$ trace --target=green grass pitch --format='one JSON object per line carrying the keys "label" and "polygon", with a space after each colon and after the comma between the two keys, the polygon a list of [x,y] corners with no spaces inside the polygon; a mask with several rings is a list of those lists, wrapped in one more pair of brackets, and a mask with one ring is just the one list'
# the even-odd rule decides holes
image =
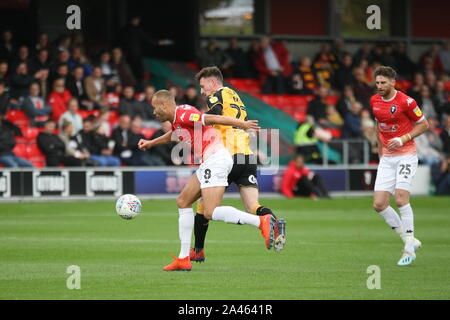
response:
{"label": "green grass pitch", "polygon": [[[206,246],[206,263],[194,264],[191,272],[163,272],[162,267],[171,262],[170,254],[179,254],[178,215],[174,200],[143,200],[143,213],[133,221],[122,220],[114,211],[114,201],[0,204],[0,299],[418,299],[450,299],[450,198],[416,197],[411,201],[415,214],[416,237],[422,241],[423,247],[417,254],[417,259],[411,267],[400,267],[396,265],[402,250],[401,240],[371,208],[371,198],[353,198],[316,201],[305,199],[263,199],[262,203],[287,219],[287,245],[281,253],[266,250],[259,229],[211,221]],[[69,290],[66,286],[68,265],[78,265],[81,270],[81,290]],[[377,264],[381,271],[381,289],[367,289],[367,267]],[[225,199],[224,204],[243,208],[239,199]]]}

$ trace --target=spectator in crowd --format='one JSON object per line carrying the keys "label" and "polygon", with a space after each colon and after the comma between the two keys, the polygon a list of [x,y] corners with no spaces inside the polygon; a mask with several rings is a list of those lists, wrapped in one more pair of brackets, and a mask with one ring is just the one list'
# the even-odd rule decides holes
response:
{"label": "spectator in crowd", "polygon": [[51,73],[50,83],[53,84],[54,80],[59,78],[63,78],[65,81],[66,84],[70,78],[69,67],[67,63],[60,63],[56,65],[54,70],[52,74]]}
{"label": "spectator in crowd", "polygon": [[427,71],[425,74],[425,84],[428,85],[432,95],[436,94],[435,93],[435,88],[437,84],[437,78],[436,74],[432,71]]}
{"label": "spectator in crowd", "polygon": [[198,62],[201,68],[212,66],[218,66],[225,75],[229,76],[230,72],[229,70],[232,64],[231,58],[213,41],[209,41],[206,47],[201,49],[199,53]]}
{"label": "spectator in crowd", "polygon": [[40,32],[37,39],[37,42],[34,49],[37,53],[38,52],[41,50],[48,50],[50,49],[50,45],[49,38],[48,34],[44,32]]}
{"label": "spectator in crowd", "polygon": [[83,162],[79,159],[66,153],[66,146],[63,140],[61,140],[59,136],[54,133],[56,128],[56,122],[52,120],[47,120],[44,127],[44,131],[39,133],[37,139],[37,143],[39,148],[46,158],[46,165],[49,167],[56,167],[60,165],[69,166],[81,166]]}
{"label": "spectator in crowd", "polygon": [[309,102],[307,111],[307,115],[311,116],[313,121],[323,126],[327,126],[328,124],[326,109],[327,109],[327,98],[329,94],[329,88],[324,86],[320,86],[317,91],[317,97]]}
{"label": "spectator in crowd", "polygon": [[229,39],[229,47],[225,50],[225,54],[228,56],[231,61],[231,64],[229,70],[230,72],[229,76],[236,78],[246,78],[250,77],[248,67],[248,61],[247,56],[243,49],[239,47],[237,38],[233,37]]}
{"label": "spectator in crowd", "polygon": [[19,63],[16,68],[14,73],[11,78],[10,84],[11,88],[11,92],[10,93],[12,98],[18,99],[23,96],[27,95],[30,84],[35,80],[33,76],[29,73],[28,67],[26,63]]}
{"label": "spectator in crowd", "polygon": [[425,84],[425,80],[423,74],[419,72],[418,72],[414,74],[412,86],[408,89],[407,94],[409,96],[416,100],[416,101],[420,99],[421,91],[422,86]]}
{"label": "spectator in crowd", "polygon": [[316,75],[311,65],[311,60],[308,56],[304,56],[300,58],[300,65],[295,69],[292,77],[291,86],[291,93],[296,94],[312,94],[317,89],[318,83]]}
{"label": "spectator in crowd", "polygon": [[169,86],[169,91],[173,96],[174,97],[177,104],[178,106],[180,103],[181,99],[180,95],[180,91],[177,86],[171,86],[170,88]]}
{"label": "spectator in crowd", "polygon": [[180,102],[182,104],[187,104],[195,107],[199,110],[204,110],[205,108],[205,104],[203,99],[199,96],[195,85],[190,85],[186,87],[184,96],[182,98]]}
{"label": "spectator in crowd", "polygon": [[328,104],[326,109],[327,119],[328,123],[327,126],[333,128],[341,128],[344,123],[344,121],[343,119],[337,111],[335,106],[331,104]]}
{"label": "spectator in crowd", "polygon": [[6,87],[9,87],[9,75],[8,70],[9,72],[9,67],[8,62],[3,60],[4,61],[0,61],[0,80],[3,81],[4,81]]}
{"label": "spectator in crowd", "polygon": [[122,48],[116,47],[112,49],[112,64],[114,69],[117,70],[118,75],[120,80],[120,84],[123,86],[135,86],[136,84],[136,80],[132,72],[130,67],[125,61],[123,58]]}
{"label": "spectator in crowd", "polygon": [[147,119],[147,115],[144,109],[144,104],[138,100],[134,96],[135,92],[133,86],[126,86],[123,90],[123,96],[120,101],[119,106],[119,115],[128,115],[132,120],[136,117],[140,117],[142,119]]}
{"label": "spectator in crowd", "polygon": [[442,154],[443,144],[439,136],[435,131],[438,123],[437,119],[434,117],[426,116],[429,124],[429,129],[421,135],[415,138],[415,142],[417,147],[417,153],[419,161],[425,165],[432,166],[440,163],[442,159]]}
{"label": "spectator in crowd", "polygon": [[16,46],[13,40],[13,33],[9,30],[4,30],[2,33],[0,44],[0,60],[5,60],[9,62],[12,60],[16,51]]}
{"label": "spectator in crowd", "polygon": [[144,51],[144,45],[149,46],[160,46],[169,45],[171,42],[167,39],[163,39],[159,40],[149,37],[141,26],[141,18],[138,16],[132,16],[128,24],[121,30],[120,39],[122,48],[126,50],[125,54],[128,62],[137,81],[136,86],[142,91],[144,75],[144,70],[145,70],[143,61]]}
{"label": "spectator in crowd", "polygon": [[259,45],[259,41],[255,39],[251,41],[247,51],[246,50],[246,55],[247,63],[249,67],[249,77],[252,78],[256,79],[258,75],[258,70],[256,69],[255,62],[259,49],[260,43]]}
{"label": "spectator in crowd", "polygon": [[155,92],[156,91],[154,86],[152,85],[147,85],[144,89],[144,100],[142,101],[144,109],[146,112],[148,116],[148,120],[152,121],[156,119],[155,118],[153,113],[154,109],[152,105],[152,99]]}
{"label": "spectator in crowd", "polygon": [[293,160],[291,160],[283,176],[281,184],[281,191],[286,197],[291,198],[298,196],[316,198],[318,197],[323,198],[330,198],[328,191],[320,176],[309,170],[304,163],[304,155],[296,155]]}
{"label": "spectator in crowd", "polygon": [[330,88],[334,74],[335,70],[329,56],[325,54],[323,54],[319,56],[318,60],[315,61],[313,65],[314,71],[317,77],[318,82],[320,86],[324,86]]}
{"label": "spectator in crowd", "polygon": [[34,167],[29,161],[17,156],[12,152],[16,144],[15,139],[16,136],[22,136],[21,130],[16,126],[8,121],[4,120],[2,114],[0,114],[0,163],[7,167]]}
{"label": "spectator in crowd", "polygon": [[450,76],[450,41],[448,38],[443,44],[441,49],[439,52],[439,58],[441,62],[443,71],[448,76]]}
{"label": "spectator in crowd", "polygon": [[345,113],[344,121],[344,125],[342,131],[342,138],[362,138],[361,120],[360,118],[363,107],[361,103],[356,100],[352,105],[350,112]]}
{"label": "spectator in crowd", "polygon": [[[331,51],[331,47],[329,43],[324,43],[321,47],[319,53],[315,56],[314,61],[314,66],[317,70],[322,69],[327,69],[332,74],[337,70],[339,66],[338,64],[339,62],[337,58]],[[327,64],[327,66],[317,67],[316,64],[318,63],[322,63]]]}
{"label": "spectator in crowd", "polygon": [[109,81],[106,86],[105,101],[110,110],[115,112],[119,110],[118,109],[122,92],[122,86],[118,83],[112,85]]}
{"label": "spectator in crowd", "polygon": [[403,42],[399,42],[396,47],[394,54],[397,69],[395,70],[397,71],[399,76],[407,79],[411,77],[412,75],[416,70],[416,64],[411,60],[406,51],[406,44]]}
{"label": "spectator in crowd", "polygon": [[436,184],[437,185],[436,192],[437,195],[450,195],[450,155],[447,155],[444,160],[443,162],[442,160],[440,171],[440,175]]}
{"label": "spectator in crowd", "polygon": [[292,69],[289,59],[289,52],[281,42],[272,42],[269,37],[265,36],[260,39],[260,46],[255,59],[255,66],[259,73],[258,77],[262,86],[262,92],[266,94],[276,93],[278,94],[282,94],[286,92],[286,78],[291,75]]}
{"label": "spectator in crowd", "polygon": [[327,131],[318,126],[315,126],[311,121],[307,121],[299,123],[294,135],[294,144],[296,148],[296,152],[299,153],[304,154],[307,162],[312,163],[321,163],[322,159],[317,143],[319,142],[329,143],[332,138],[331,134]]}
{"label": "spectator in crowd", "polygon": [[89,101],[86,93],[86,89],[84,79],[84,68],[81,66],[77,66],[73,69],[72,73],[67,82],[67,88],[73,97],[77,99],[80,105],[85,109],[92,110],[93,108],[93,102]]}
{"label": "spectator in crowd", "polygon": [[58,136],[65,146],[66,150],[66,155],[73,157],[80,160],[80,166],[94,166],[99,165],[94,160],[90,159],[90,155],[88,151],[82,149],[80,145],[78,144],[76,140],[72,139],[73,134],[74,130],[73,125],[70,121],[64,120],[62,121],[60,132]]}
{"label": "spectator in crowd", "polygon": [[87,57],[83,54],[82,49],[80,46],[74,46],[71,51],[71,54],[69,59],[67,63],[69,67],[71,71],[72,70],[77,66],[82,66],[84,71],[84,75],[89,76],[92,72],[92,67],[89,63]]}
{"label": "spectator in crowd", "polygon": [[86,117],[83,121],[83,128],[75,134],[76,135],[71,138],[76,142],[78,146],[78,150],[82,151],[82,152],[91,154],[98,151],[94,143],[94,137],[93,133],[94,123],[91,117]]}
{"label": "spectator in crowd", "polygon": [[52,110],[51,106],[47,104],[40,93],[40,88],[38,82],[33,82],[30,86],[29,91],[29,95],[25,98],[23,103],[21,107],[22,109],[30,120],[30,125],[37,127],[43,127],[45,122],[48,120]]}
{"label": "spectator in crowd", "polygon": [[101,167],[110,166],[115,167],[120,166],[121,162],[119,158],[114,156],[113,153],[115,143],[105,135],[102,125],[98,125],[94,128],[93,135],[93,139],[94,151],[91,155],[91,159],[97,162]]}
{"label": "spectator in crowd", "polygon": [[122,114],[119,118],[119,124],[113,131],[111,137],[115,143],[114,150],[114,155],[120,159],[122,163],[129,165],[138,165],[134,162],[133,155],[132,148],[130,139],[131,134],[130,130],[131,118],[128,114]]}
{"label": "spectator in crowd", "polygon": [[361,109],[361,126],[363,137],[368,141],[370,145],[369,156],[369,162],[378,162],[378,137],[375,128],[375,122],[372,118],[370,112],[366,109]]}
{"label": "spectator in crowd", "polygon": [[442,65],[440,58],[439,52],[440,50],[440,45],[437,43],[433,43],[430,48],[430,49],[423,53],[421,57],[420,56],[419,64],[421,69],[425,74],[425,71],[430,70],[437,73],[437,74],[441,74],[443,70]]}
{"label": "spectator in crowd", "polygon": [[432,96],[432,93],[429,86],[427,85],[422,85],[420,93],[420,98],[417,99],[417,103],[420,107],[424,115],[428,118],[437,118],[438,116],[436,111],[436,107],[438,103],[435,98],[435,97]]}
{"label": "spectator in crowd", "polygon": [[352,73],[352,63],[353,63],[351,54],[346,54],[342,57],[342,61],[339,66],[339,67],[334,76],[334,85],[337,90],[341,91],[343,90],[345,86],[350,85],[353,83],[354,79]]}
{"label": "spectator in crowd", "polygon": [[49,93],[50,89],[49,78],[48,80],[49,74],[49,69],[41,69],[35,73],[35,82],[37,82],[40,88],[41,96],[43,97],[47,97]]}
{"label": "spectator in crowd", "polygon": [[436,110],[439,116],[440,121],[445,114],[450,115],[450,96],[449,92],[445,87],[445,83],[442,81],[438,81],[436,84],[435,98],[436,106]]}
{"label": "spectator in crowd", "polygon": [[104,79],[102,77],[102,70],[100,66],[97,65],[93,67],[93,71],[91,75],[85,78],[84,82],[85,84],[86,94],[89,100],[94,103],[93,108],[95,109],[99,109],[106,106],[106,103],[104,99],[104,95],[106,91],[106,87]]}
{"label": "spectator in crowd", "polygon": [[338,111],[342,118],[344,118],[346,113],[348,113],[356,99],[354,95],[353,90],[351,86],[345,86],[343,90],[343,93],[340,98],[337,102],[336,106],[336,110]]}
{"label": "spectator in crowd", "polygon": [[343,39],[336,39],[333,46],[331,53],[337,58],[338,63],[342,63],[344,59],[345,55],[349,54],[349,52],[345,50],[345,43]]}
{"label": "spectator in crowd", "polygon": [[109,121],[110,113],[115,111],[111,111],[107,108],[103,108],[101,109],[100,110],[100,114],[97,119],[97,125],[102,126],[103,128],[103,130],[106,136],[110,137],[112,133],[112,126],[110,122]]}
{"label": "spectator in crowd", "polygon": [[0,80],[0,115],[4,115],[8,112],[7,111],[11,109],[11,106],[9,94],[6,90],[5,82],[4,80]]}
{"label": "spectator in crowd", "polygon": [[389,66],[397,70],[397,63],[394,53],[392,45],[385,45],[383,49],[383,57],[381,63],[382,61],[383,65]]}
{"label": "spectator in crowd", "polygon": [[443,144],[443,151],[446,155],[450,155],[450,115],[447,115],[444,119],[444,126],[443,130],[440,135],[441,140]]}
{"label": "spectator in crowd", "polygon": [[111,79],[116,83],[120,83],[120,81],[118,73],[111,61],[111,54],[110,52],[105,50],[100,55],[100,59],[99,66],[101,67],[103,78],[104,78],[106,82]]}
{"label": "spectator in crowd", "polygon": [[29,50],[27,46],[23,45],[19,47],[16,57],[13,61],[12,64],[13,70],[18,65],[21,63],[25,63],[28,67],[31,72],[31,68],[32,62],[29,54]]}
{"label": "spectator in crowd", "polygon": [[58,121],[61,116],[67,109],[67,104],[72,97],[69,91],[65,87],[65,80],[62,78],[60,78],[55,80],[53,85],[53,89],[48,97],[48,102],[52,109],[52,120]]}
{"label": "spectator in crowd", "polygon": [[72,131],[71,136],[75,135],[78,132],[83,128],[82,118],[80,114],[78,114],[79,106],[78,101],[76,98],[72,98],[68,101],[67,106],[67,111],[62,114],[59,120],[59,127],[62,128],[62,125],[64,121],[69,121],[72,125],[73,133]]}
{"label": "spectator in crowd", "polygon": [[132,157],[135,159],[135,165],[161,166],[167,165],[160,154],[160,150],[157,149],[157,147],[151,148],[145,151],[141,151],[137,146],[140,139],[146,139],[146,137],[141,134],[142,128],[142,122],[138,117],[131,122],[131,127],[130,129],[131,133],[129,142],[132,149],[133,155]]}
{"label": "spectator in crowd", "polygon": [[[162,144],[147,150],[157,156],[163,161],[164,165],[170,166],[173,165],[179,165],[182,163],[175,163],[172,161],[171,154],[172,149],[176,144],[176,142],[172,142],[168,144]],[[155,139],[163,135],[171,130],[172,130],[172,126],[170,122],[166,121],[161,124],[161,129],[160,129],[153,134],[152,139]]]}
{"label": "spectator in crowd", "polygon": [[360,62],[363,60],[367,60],[369,64],[372,62],[371,52],[371,48],[369,43],[363,43],[363,44],[357,51],[353,57],[354,64],[357,66],[359,66]]}
{"label": "spectator in crowd", "polygon": [[354,78],[355,79],[353,83],[353,90],[356,100],[360,101],[363,105],[366,108],[370,108],[370,98],[373,94],[373,90],[372,88],[368,83],[363,70],[360,68],[354,68],[353,72]]}
{"label": "spectator in crowd", "polygon": [[383,50],[383,46],[381,45],[377,45],[372,48],[371,57],[372,58],[371,63],[375,62],[379,62],[379,63],[383,64],[383,54],[384,54]]}

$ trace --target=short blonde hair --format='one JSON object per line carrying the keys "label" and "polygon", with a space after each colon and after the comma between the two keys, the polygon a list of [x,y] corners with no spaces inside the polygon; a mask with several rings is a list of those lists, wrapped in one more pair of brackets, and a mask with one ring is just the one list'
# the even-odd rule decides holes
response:
{"label": "short blonde hair", "polygon": [[174,96],[172,95],[170,91],[166,90],[160,90],[155,93],[154,94],[152,100],[152,104],[155,104],[155,102],[171,102],[174,104],[176,104]]}

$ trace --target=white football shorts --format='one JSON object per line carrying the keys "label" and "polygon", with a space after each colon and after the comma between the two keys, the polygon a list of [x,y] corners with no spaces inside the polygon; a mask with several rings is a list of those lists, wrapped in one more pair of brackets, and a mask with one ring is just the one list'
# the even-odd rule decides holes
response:
{"label": "white football shorts", "polygon": [[416,154],[407,154],[409,155],[391,156],[382,156],[379,163],[375,184],[374,191],[387,191],[393,194],[395,189],[400,189],[410,191],[413,178],[416,172],[418,164],[418,159]]}
{"label": "white football shorts", "polygon": [[228,175],[232,169],[233,165],[233,160],[231,155],[226,148],[223,148],[208,157],[199,167],[196,172],[198,178],[200,182],[201,189],[211,187],[224,186],[228,186]]}

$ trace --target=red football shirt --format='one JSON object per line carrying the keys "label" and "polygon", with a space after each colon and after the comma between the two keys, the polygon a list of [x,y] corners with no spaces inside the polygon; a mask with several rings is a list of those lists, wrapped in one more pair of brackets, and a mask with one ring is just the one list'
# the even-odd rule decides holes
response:
{"label": "red football shirt", "polygon": [[414,140],[409,141],[401,147],[393,150],[388,150],[387,147],[388,141],[396,137],[400,137],[410,132],[413,128],[415,123],[424,120],[425,118],[414,99],[399,91],[397,91],[393,98],[386,100],[377,94],[371,97],[370,104],[374,115],[378,122],[379,137],[382,144],[382,155],[391,156],[395,156],[416,153],[416,146]]}
{"label": "red football shirt", "polygon": [[202,113],[194,107],[189,105],[181,105],[176,107],[174,119],[172,125],[172,129],[180,141],[190,147],[193,154],[195,163],[203,162],[211,154],[218,150],[217,147],[222,147],[220,140],[216,133],[216,130],[211,126],[206,126],[204,123],[204,114]]}

